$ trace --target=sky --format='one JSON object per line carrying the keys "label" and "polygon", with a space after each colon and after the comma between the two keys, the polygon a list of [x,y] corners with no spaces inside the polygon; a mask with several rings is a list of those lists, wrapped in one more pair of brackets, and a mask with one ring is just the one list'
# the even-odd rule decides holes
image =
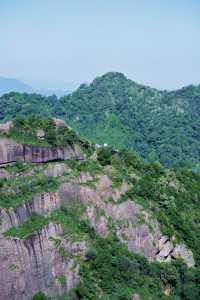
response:
{"label": "sky", "polygon": [[15,78],[19,79],[36,87],[68,89],[74,89],[82,83],[89,83],[96,77],[110,71],[121,72],[134,81],[161,89],[176,89],[189,84],[200,84],[200,0],[98,0],[0,0],[0,76]]}

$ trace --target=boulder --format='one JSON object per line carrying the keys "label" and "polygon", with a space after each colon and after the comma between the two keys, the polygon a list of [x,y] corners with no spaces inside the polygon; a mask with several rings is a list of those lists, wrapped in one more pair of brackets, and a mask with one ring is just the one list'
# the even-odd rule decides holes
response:
{"label": "boulder", "polygon": [[177,244],[173,251],[171,255],[172,255],[172,257],[177,259],[178,258],[182,258],[186,264],[190,267],[194,267],[195,265],[195,263],[193,255],[191,250],[186,247],[186,245],[182,244],[178,245]]}
{"label": "boulder", "polygon": [[164,244],[170,239],[166,236],[162,236],[158,241],[158,247],[159,251],[163,249],[162,248],[164,247]]}
{"label": "boulder", "polygon": [[36,133],[37,138],[42,139],[46,138],[45,137],[45,133],[43,129],[38,129]]}
{"label": "boulder", "polygon": [[174,247],[172,243],[169,241],[166,242],[166,243],[162,245],[161,251],[159,252],[158,257],[162,260],[167,258],[172,251]]}

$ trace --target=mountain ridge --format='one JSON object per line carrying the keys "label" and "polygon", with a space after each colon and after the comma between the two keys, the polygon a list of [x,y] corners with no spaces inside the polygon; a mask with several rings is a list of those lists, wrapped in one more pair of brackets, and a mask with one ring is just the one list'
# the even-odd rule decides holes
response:
{"label": "mountain ridge", "polygon": [[71,91],[58,89],[54,88],[35,88],[28,84],[23,82],[23,81],[13,78],[6,77],[0,76],[0,96],[7,94],[11,92],[29,93],[37,93],[46,96],[56,95],[59,97],[66,95],[71,93]]}
{"label": "mountain ridge", "polygon": [[0,95],[2,96],[4,94],[8,93],[12,91],[21,92],[26,92],[30,93],[33,92],[33,88],[27,84],[17,79],[13,78],[4,77],[0,76]]}
{"label": "mountain ridge", "polygon": [[25,116],[31,114],[38,114],[46,116],[58,117],[65,120],[82,135],[87,138],[98,144],[102,144],[106,143],[117,148],[127,148],[135,150],[144,159],[151,161],[157,160],[166,166],[175,166],[180,165],[189,167],[199,169],[200,145],[200,122],[198,116],[200,113],[200,85],[195,86],[191,85],[174,91],[162,91],[142,85],[138,84],[127,78],[121,73],[110,72],[102,76],[97,77],[90,85],[83,84],[75,91],[71,94],[60,98],[52,97],[42,97],[38,95],[22,95],[12,94],[1,97],[0,109],[0,120],[7,120],[10,118],[14,118],[18,115]]}

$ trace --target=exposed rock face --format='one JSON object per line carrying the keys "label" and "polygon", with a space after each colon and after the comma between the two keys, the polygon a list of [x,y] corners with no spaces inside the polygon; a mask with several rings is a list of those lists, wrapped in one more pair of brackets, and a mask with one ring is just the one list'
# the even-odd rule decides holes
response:
{"label": "exposed rock face", "polygon": [[157,258],[160,258],[160,260],[167,258],[169,256],[173,249],[174,248],[172,243],[169,241],[168,241],[164,244],[163,244],[162,248],[160,250],[159,255],[158,253]]}
{"label": "exposed rock face", "polygon": [[195,263],[193,256],[193,255],[190,249],[189,249],[183,244],[179,244],[181,245],[176,245],[176,246],[173,250],[172,254],[170,255],[174,258],[182,258],[186,264],[190,267],[194,267]]}
{"label": "exposed rock face", "polygon": [[194,267],[195,265],[195,263],[193,255],[190,249],[187,248],[185,244],[181,244],[173,245],[173,244],[169,239],[167,236],[163,236],[163,237],[159,239],[157,244],[158,252],[156,256],[156,259],[159,261],[170,262],[172,258],[173,259],[182,258],[184,262],[189,266],[187,267]]}
{"label": "exposed rock face", "polygon": [[136,226],[135,226],[130,222],[127,224],[121,225],[119,229],[118,230],[118,236],[121,237],[123,242],[127,243],[129,250],[138,253],[142,253],[151,261],[155,260],[156,258],[156,254],[157,250],[155,246],[155,241],[158,237],[160,234],[160,232],[151,232],[148,225],[144,224]]}
{"label": "exposed rock face", "polygon": [[53,163],[55,164],[50,164],[44,171],[44,175],[52,177],[57,177],[62,175],[66,172],[70,170],[65,163]]}
{"label": "exposed rock face", "polygon": [[[0,209],[0,263],[1,267],[0,278],[0,300],[31,300],[33,294],[40,290],[51,296],[60,295],[74,287],[79,282],[79,267],[75,262],[77,256],[84,257],[87,250],[87,243],[83,241],[72,242],[68,236],[63,236],[63,231],[60,225],[51,223],[24,241],[16,239],[6,239],[2,233],[11,227],[21,225],[35,213],[43,215],[47,215],[69,201],[80,201],[86,208],[84,217],[88,219],[91,225],[99,235],[106,237],[110,232],[110,224],[122,242],[127,244],[129,250],[145,255],[151,261],[159,261],[166,262],[181,257],[191,268],[195,264],[192,252],[183,244],[174,245],[168,237],[162,235],[158,222],[151,217],[142,207],[132,200],[120,201],[122,196],[129,188],[128,184],[124,183],[117,188],[113,188],[111,179],[105,175],[95,177],[83,172],[76,177],[63,177],[63,173],[72,171],[64,162],[56,162],[47,165],[45,169],[39,164],[40,171],[47,176],[60,177],[62,182],[57,192],[51,192],[39,194],[15,209]],[[0,145],[0,164],[18,161],[43,162],[56,159],[78,158],[80,154],[79,149],[49,149],[18,144],[9,139],[2,139]],[[56,243],[58,239],[65,251],[70,254],[68,259],[62,257]],[[4,169],[0,169],[0,178],[8,178],[12,175]],[[34,173],[25,172],[14,174],[18,176],[28,176]],[[66,284],[61,284],[58,279],[62,276],[66,276]],[[87,185],[87,181],[95,181],[95,189]],[[140,294],[133,294],[133,300],[141,300]],[[68,180],[63,183],[63,178]]]}
{"label": "exposed rock face", "polygon": [[71,243],[73,242],[69,241],[65,241],[63,245],[66,252],[70,253],[75,256],[79,255],[80,256],[85,256],[87,250],[87,246],[85,241],[80,241]]}
{"label": "exposed rock face", "polygon": [[3,232],[9,229],[10,227],[19,225],[26,221],[32,214],[35,214],[46,215],[50,213],[54,210],[60,207],[61,203],[61,201],[58,193],[57,192],[53,193],[47,193],[45,192],[35,196],[32,200],[26,202],[22,205],[16,208],[12,208],[8,210],[6,209],[0,208],[0,220],[1,218],[0,232]]}
{"label": "exposed rock face", "polygon": [[[142,208],[132,201],[127,201],[120,204],[116,204],[106,203],[106,199],[112,197],[115,202],[126,190],[129,187],[120,186],[117,190],[113,190],[111,180],[106,176],[102,176],[96,184],[96,190],[93,190],[86,186],[82,186],[76,183],[64,183],[60,188],[59,195],[63,202],[66,199],[78,199],[85,204],[90,205],[87,209],[87,216],[97,233],[103,236],[107,235],[109,231],[108,226],[108,219],[112,218],[115,224],[118,236],[126,243],[131,251],[142,253],[151,260],[156,260],[156,253],[158,252],[155,241],[162,237],[158,225],[154,225],[154,232],[151,232],[147,224],[139,224],[138,215],[142,213]],[[122,238],[126,236],[126,240]]]}
{"label": "exposed rock face", "polygon": [[[180,257],[186,262],[188,266],[193,266],[195,265],[193,256],[191,251],[184,246],[183,248],[178,245],[174,245],[169,239],[168,237],[162,235],[158,223],[154,220],[144,211],[142,207],[131,200],[126,201],[117,205],[117,201],[128,188],[128,186],[123,185],[117,189],[113,190],[111,181],[106,175],[101,177],[96,184],[96,189],[94,190],[86,186],[82,186],[80,183],[91,179],[91,177],[87,175],[82,174],[75,182],[66,183],[62,184],[59,190],[59,196],[62,202],[67,200],[65,199],[76,200],[78,199],[87,205],[86,215],[96,232],[100,235],[105,236],[109,233],[108,224],[108,219],[112,218],[114,222],[118,236],[122,241],[128,245],[129,250],[139,253],[143,253],[150,261],[155,261],[170,262],[171,258]],[[105,203],[108,198],[112,198],[116,203]],[[141,223],[141,216],[143,220]]]}
{"label": "exposed rock face", "polygon": [[29,145],[19,144],[14,141],[14,140],[6,138],[0,138],[0,164],[8,164],[14,162],[20,161],[25,162],[39,163],[57,160],[77,159],[84,157],[77,146],[73,147],[53,148],[48,148]]}
{"label": "exposed rock face", "polygon": [[[66,261],[61,257],[54,243],[51,239],[51,237],[56,238],[62,233],[62,228],[58,225],[51,223],[49,225],[26,241],[0,239],[0,259],[1,263],[0,282],[0,300],[12,299],[15,300],[31,300],[33,295],[39,290],[41,290],[47,294],[54,295],[61,295],[76,285],[79,279],[78,272],[78,267],[74,262],[72,258]],[[66,285],[61,285],[58,280],[60,276],[65,276],[66,280]]]}
{"label": "exposed rock face", "polygon": [[9,133],[13,125],[14,124],[10,121],[7,122],[2,124],[0,124],[0,133],[6,134]]}
{"label": "exposed rock face", "polygon": [[87,207],[86,212],[87,219],[89,219],[92,226],[98,234],[102,236],[106,236],[107,235],[109,231],[107,225],[108,227],[108,221],[105,216],[101,215],[99,216],[96,209],[93,207]]}

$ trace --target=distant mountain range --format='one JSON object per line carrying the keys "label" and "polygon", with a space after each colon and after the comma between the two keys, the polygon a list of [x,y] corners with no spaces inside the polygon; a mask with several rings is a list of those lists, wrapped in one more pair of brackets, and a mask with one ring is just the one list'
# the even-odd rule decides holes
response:
{"label": "distant mountain range", "polygon": [[22,92],[31,93],[33,92],[33,88],[30,86],[16,79],[0,77],[0,95],[14,91],[17,92]]}
{"label": "distant mountain range", "polygon": [[29,93],[38,93],[45,96],[50,96],[54,94],[58,97],[60,97],[68,94],[72,92],[68,90],[55,89],[49,88],[34,88],[31,86],[19,80],[12,78],[10,78],[0,77],[0,96],[2,96],[4,94],[12,92]]}

